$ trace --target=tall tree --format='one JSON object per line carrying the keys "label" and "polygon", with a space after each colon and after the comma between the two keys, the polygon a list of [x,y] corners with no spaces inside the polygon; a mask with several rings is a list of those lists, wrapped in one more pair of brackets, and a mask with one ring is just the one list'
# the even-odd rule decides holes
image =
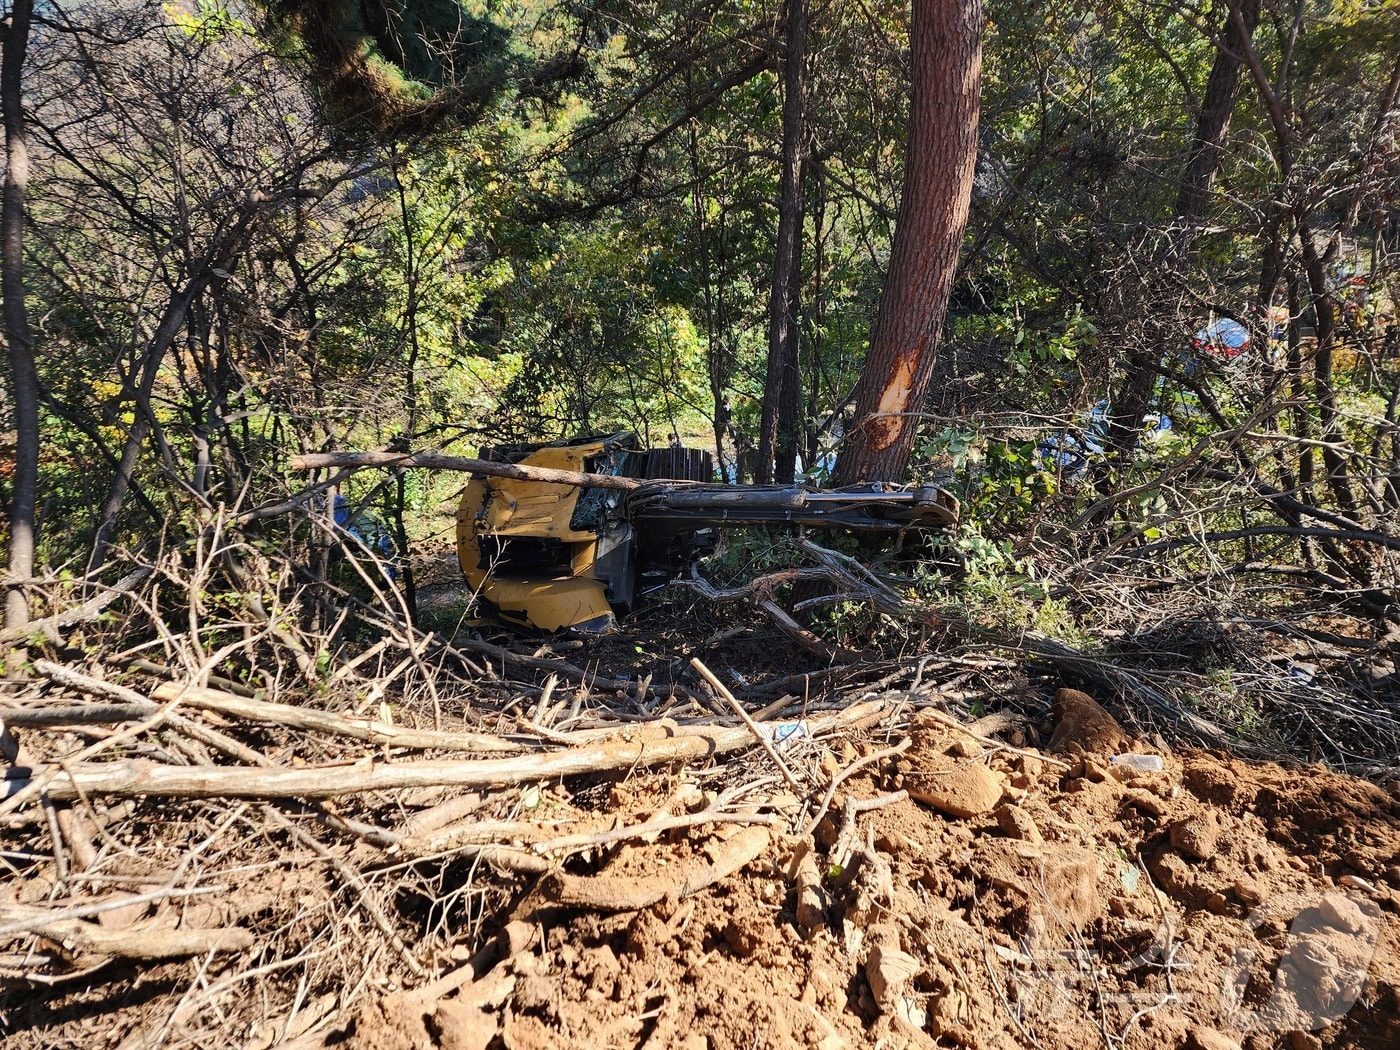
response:
{"label": "tall tree", "polygon": [[782,117],[782,164],[776,251],[770,300],[769,352],[759,437],[758,483],[793,481],[797,448],[797,421],[801,387],[800,364],[800,302],[803,217],[803,178],[805,126],[807,0],[788,0],[787,38],[783,69],[784,91]]}
{"label": "tall tree", "polygon": [[15,417],[16,439],[15,477],[9,512],[10,545],[4,626],[8,630],[28,623],[28,606],[24,588],[33,574],[35,556],[35,518],[39,448],[38,385],[32,338],[25,303],[23,264],[25,201],[29,170],[25,123],[22,106],[22,74],[28,46],[33,0],[15,0],[4,24],[0,63],[0,108],[3,112],[6,153],[6,165],[0,214],[0,289],[3,293],[4,325],[11,369],[11,394]]}
{"label": "tall tree", "polygon": [[920,410],[931,378],[968,215],[976,159],[982,58],[982,14],[980,0],[913,0],[911,31],[911,100],[903,188],[886,280],[855,409],[855,422],[836,465],[837,484],[899,479],[904,472],[917,428],[913,414]]}

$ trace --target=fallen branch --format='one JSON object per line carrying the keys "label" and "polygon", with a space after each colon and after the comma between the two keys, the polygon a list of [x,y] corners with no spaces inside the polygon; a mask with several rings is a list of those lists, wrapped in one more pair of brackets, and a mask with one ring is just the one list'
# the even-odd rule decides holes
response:
{"label": "fallen branch", "polygon": [[289,462],[290,469],[297,471],[327,468],[383,468],[396,469],[419,468],[458,471],[517,480],[629,491],[641,488],[649,482],[627,477],[589,473],[454,456],[430,452],[407,454],[384,452],[330,452],[293,456]]}
{"label": "fallen branch", "polygon": [[106,724],[140,720],[151,713],[151,707],[138,705],[81,704],[77,705],[52,705],[25,707],[0,707],[0,723],[17,727],[37,727],[50,726]]}
{"label": "fallen branch", "polygon": [[[142,717],[147,717],[161,710],[161,706],[139,693],[124,686],[90,677],[65,666],[44,660],[36,660],[35,669],[54,681],[94,696],[114,700],[123,705],[142,711]],[[238,761],[260,766],[272,765],[271,761],[260,753],[216,730],[195,723],[172,711],[166,711],[165,723],[185,735]]]}
{"label": "fallen branch", "polygon": [[[775,826],[781,822],[776,814],[753,813],[719,810],[712,808],[698,813],[655,817],[642,823],[591,832],[580,832],[549,838],[550,828],[521,821],[479,821],[456,824],[424,835],[405,838],[398,844],[396,852],[407,857],[423,857],[449,853],[463,847],[499,846],[525,851],[538,856],[553,856],[632,839],[642,839],[668,831],[708,824],[746,824]],[[596,818],[594,824],[610,825],[613,818]]]}
{"label": "fallen branch", "polygon": [[[552,780],[567,776],[705,759],[753,745],[748,728],[721,728],[677,736],[673,726],[661,724],[636,737],[551,753],[489,760],[377,763],[367,757],[352,764],[301,768],[201,767],[161,765],[138,759],[35,767],[28,778],[6,779],[0,793],[10,799],[42,781],[48,798],[64,801],[86,796],[268,799],[273,798],[328,798],[374,791],[443,786],[482,788]],[[813,733],[855,724],[883,712],[883,704],[876,701],[857,705],[812,724]]]}
{"label": "fallen branch", "polygon": [[71,955],[93,954],[137,960],[159,960],[207,954],[211,952],[240,952],[252,948],[256,941],[252,932],[238,927],[210,929],[176,929],[165,927],[131,930],[113,930],[79,919],[52,917],[49,909],[12,903],[0,903],[0,923],[7,925],[23,924],[27,932],[32,932],[60,945]]}
{"label": "fallen branch", "polygon": [[757,604],[780,631],[799,645],[828,662],[848,664],[857,662],[863,658],[861,653],[828,643],[804,627],[772,599],[763,599]]}
{"label": "fallen branch", "polygon": [[50,631],[80,623],[96,620],[112,603],[134,590],[152,571],[147,567],[140,567],[125,576],[115,584],[81,604],[61,611],[51,616],[29,621],[23,626],[0,631],[0,646],[7,646]]}
{"label": "fallen branch", "polygon": [[709,683],[737,714],[756,740],[764,749],[777,766],[784,778],[793,789],[800,794],[804,792],[803,786],[796,778],[775,748],[771,738],[763,733],[747,712],[732,694],[704,663],[697,658],[692,658],[691,666]]}
{"label": "fallen branch", "polygon": [[384,746],[421,750],[514,753],[523,751],[525,746],[490,734],[410,729],[369,719],[349,718],[313,708],[279,704],[247,698],[197,686],[167,683],[157,686],[151,696],[164,701],[179,699],[184,707],[211,711],[237,718],[280,725],[290,728],[322,732]]}
{"label": "fallen branch", "polygon": [[771,834],[766,827],[747,827],[726,840],[708,845],[704,851],[706,857],[690,859],[664,874],[644,876],[619,875],[577,876],[560,872],[547,878],[543,890],[546,899],[560,905],[606,911],[627,911],[644,909],[668,898],[679,899],[689,896],[734,873],[759,856],[771,842]]}

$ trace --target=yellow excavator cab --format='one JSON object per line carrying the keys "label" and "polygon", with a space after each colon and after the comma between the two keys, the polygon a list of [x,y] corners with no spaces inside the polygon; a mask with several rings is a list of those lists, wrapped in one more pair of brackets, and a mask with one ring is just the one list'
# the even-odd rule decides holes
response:
{"label": "yellow excavator cab", "polygon": [[[603,491],[567,485],[498,478],[474,478],[467,484],[457,512],[457,542],[459,562],[472,589],[492,605],[501,619],[514,624],[551,631],[567,628],[589,633],[601,633],[613,626],[615,616],[607,594],[607,584],[593,574],[598,548],[597,513],[580,515],[580,499],[587,493],[591,500]],[[529,466],[595,472],[616,445],[627,444],[627,435],[616,435],[490,454],[486,458],[503,458]]]}
{"label": "yellow excavator cab", "polygon": [[632,608],[638,596],[671,581],[711,545],[718,530],[732,525],[781,524],[892,534],[915,528],[944,530],[957,520],[957,500],[934,484],[902,489],[878,484],[832,491],[796,486],[741,486],[715,484],[710,453],[676,446],[644,451],[633,434],[618,433],[544,445],[525,445],[484,451],[482,458],[535,467],[631,478],[640,483],[626,490],[479,476],[467,484],[457,513],[457,548],[462,571],[480,599],[508,623],[544,630],[598,634],[612,628],[617,615]]}

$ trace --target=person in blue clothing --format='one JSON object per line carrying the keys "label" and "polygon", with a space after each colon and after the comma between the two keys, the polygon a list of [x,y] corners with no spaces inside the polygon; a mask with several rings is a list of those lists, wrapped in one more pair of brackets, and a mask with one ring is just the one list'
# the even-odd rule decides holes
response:
{"label": "person in blue clothing", "polygon": [[365,507],[352,514],[352,502],[345,495],[335,495],[333,503],[333,518],[335,525],[350,534],[381,561],[385,573],[392,581],[397,575],[393,562],[397,555],[397,548],[386,522],[375,510]]}
{"label": "person in blue clothing", "polygon": [[[1083,473],[1091,461],[1105,453],[1110,419],[1110,402],[1105,398],[1093,406],[1084,425],[1078,430],[1069,430],[1042,440],[1037,447],[1037,453],[1046,465],[1058,469],[1065,477],[1075,477]],[[1154,413],[1143,418],[1143,433],[1151,439],[1173,429],[1171,420],[1165,413]]]}

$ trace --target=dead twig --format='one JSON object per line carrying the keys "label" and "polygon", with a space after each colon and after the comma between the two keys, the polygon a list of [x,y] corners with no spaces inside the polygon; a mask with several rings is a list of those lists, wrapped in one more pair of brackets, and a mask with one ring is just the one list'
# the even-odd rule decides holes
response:
{"label": "dead twig", "polygon": [[773,760],[787,782],[795,791],[802,793],[805,789],[788,767],[774,746],[771,739],[763,732],[733,695],[703,662],[693,657],[690,663],[729,705],[741,719],[759,743]]}
{"label": "dead twig", "polygon": [[859,770],[901,754],[912,745],[912,738],[906,738],[898,744],[870,754],[852,763],[833,777],[816,812],[807,825],[799,834],[798,838],[805,839],[810,837],[827,813],[839,785]]}

